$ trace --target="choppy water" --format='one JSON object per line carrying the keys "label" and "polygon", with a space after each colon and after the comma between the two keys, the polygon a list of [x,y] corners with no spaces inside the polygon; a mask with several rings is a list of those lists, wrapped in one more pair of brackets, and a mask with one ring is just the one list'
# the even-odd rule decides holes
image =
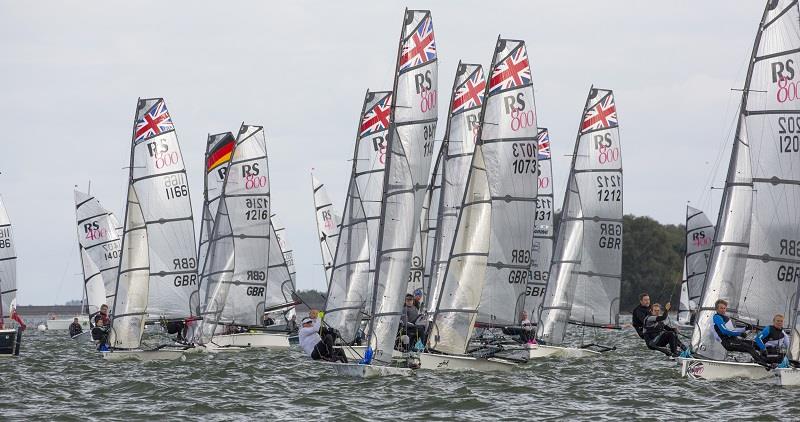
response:
{"label": "choppy water", "polygon": [[414,377],[361,380],[336,378],[331,370],[304,357],[297,348],[286,351],[251,350],[235,354],[196,354],[183,361],[160,363],[108,363],[96,355],[89,344],[70,341],[65,332],[38,332],[28,329],[20,358],[0,361],[0,420],[166,420],[199,419],[207,420],[290,419],[389,420],[560,419],[583,420],[613,419],[710,420],[745,419],[800,420],[800,389],[783,388],[763,382],[736,381],[720,382],[691,381],[680,378],[675,364],[644,348],[632,330],[601,332],[596,338],[619,349],[592,360],[542,360],[509,374],[491,374],[418,371]]}

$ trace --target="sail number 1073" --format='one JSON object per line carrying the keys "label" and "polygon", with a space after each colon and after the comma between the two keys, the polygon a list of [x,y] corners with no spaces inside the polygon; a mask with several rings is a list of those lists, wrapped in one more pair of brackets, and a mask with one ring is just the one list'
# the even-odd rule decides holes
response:
{"label": "sail number 1073", "polygon": [[778,124],[779,128],[778,133],[780,153],[793,153],[800,152],[800,116],[790,117],[782,116],[778,118]]}

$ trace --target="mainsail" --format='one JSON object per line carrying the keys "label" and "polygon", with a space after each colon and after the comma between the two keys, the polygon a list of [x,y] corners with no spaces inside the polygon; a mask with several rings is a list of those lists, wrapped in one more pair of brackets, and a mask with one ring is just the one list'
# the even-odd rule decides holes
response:
{"label": "mainsail", "polygon": [[132,137],[129,182],[121,248],[122,252],[112,321],[111,344],[117,348],[138,348],[146,318],[182,319],[190,314],[189,298],[197,285],[197,271],[195,233],[187,177],[174,126],[163,98],[139,99]]}
{"label": "mainsail", "polygon": [[553,257],[554,235],[553,179],[551,153],[549,134],[547,128],[540,128],[538,135],[538,157],[539,161],[538,182],[538,191],[534,224],[533,244],[531,259],[531,272],[528,278],[526,292],[525,309],[529,312],[529,317],[533,320],[535,314],[543,303]]}
{"label": "mainsail", "polygon": [[388,140],[386,165],[377,250],[377,263],[374,280],[370,342],[378,360],[385,360],[381,355],[389,356],[393,348],[409,274],[413,244],[418,228],[420,215],[427,185],[433,151],[438,109],[437,98],[438,64],[431,14],[426,10],[406,10],[400,39],[397,64],[395,75],[391,128]]}
{"label": "mainsail", "polygon": [[17,294],[16,255],[11,223],[1,196],[0,198],[0,322],[0,326],[9,327],[9,323],[11,322],[9,309],[15,302]]}
{"label": "mainsail", "polygon": [[427,290],[431,275],[431,267],[429,263],[432,253],[433,241],[437,232],[437,217],[438,207],[434,206],[440,201],[442,177],[441,166],[443,150],[440,147],[430,180],[427,186],[420,215],[419,230],[413,245],[411,267],[408,279],[407,293],[412,294],[417,291],[423,292]]}
{"label": "mainsail", "polygon": [[489,325],[512,325],[518,322],[519,313],[524,309],[525,293],[531,265],[531,253],[536,209],[538,161],[537,152],[537,119],[529,59],[524,41],[498,38],[494,53],[481,124],[480,138],[492,200],[492,214],[491,243],[486,273],[486,279],[478,312],[478,322]]}
{"label": "mainsail", "polygon": [[282,306],[292,303],[292,295],[295,290],[295,274],[292,250],[288,248],[288,243],[285,236],[285,228],[278,221],[274,213],[271,217],[269,263],[267,278],[267,286],[265,300],[265,306],[268,310],[277,308],[285,310]]}
{"label": "mainsail", "polygon": [[324,185],[312,174],[312,185],[318,236],[319,240],[326,283],[330,283],[333,264],[341,222],[341,216],[336,210],[325,189]]}
{"label": "mainsail", "polygon": [[121,237],[118,232],[119,223],[115,216],[101,205],[96,198],[86,193],[75,190],[74,194],[76,209],[78,244],[84,278],[84,286],[86,302],[90,314],[98,312],[103,304],[113,304],[116,290],[116,286],[121,250]]}
{"label": "mainsail", "polygon": [[586,325],[609,327],[618,327],[622,253],[623,210],[621,148],[615,100],[612,90],[591,88],[584,109],[574,153],[571,170],[579,191],[583,217],[583,249],[581,253],[581,267],[578,278],[570,318],[574,322]]}
{"label": "mainsail", "polygon": [[371,283],[376,265],[376,248],[379,224],[386,152],[386,142],[389,126],[392,97],[391,92],[381,91],[371,92],[367,91],[363,105],[356,137],[351,173],[342,221],[338,234],[325,309],[325,320],[328,325],[338,330],[343,340],[349,343],[354,340],[361,321],[362,312],[370,311],[372,295]]}
{"label": "mainsail", "polygon": [[795,301],[796,288],[800,275],[800,212],[800,167],[796,164],[800,151],[800,103],[796,90],[798,73],[793,70],[800,61],[800,16],[796,0],[772,0],[767,2],[756,36],[743,89],[738,122],[708,270],[692,341],[692,351],[707,358],[724,359],[725,351],[715,338],[712,323],[716,299],[728,300],[728,312],[751,324],[767,325],[776,313],[789,314]]}
{"label": "mainsail", "polygon": [[701,296],[711,250],[714,233],[714,226],[702,211],[687,205],[686,226],[686,252],[684,262],[684,275],[681,285],[681,296],[678,317],[679,322],[687,323],[690,321],[690,313],[696,311]]}
{"label": "mainsail", "polygon": [[226,172],[207,255],[203,268],[201,284],[206,286],[203,304],[203,334],[205,342],[216,331],[219,324],[234,324],[248,326],[261,326],[268,284],[268,262],[271,252],[272,228],[270,222],[270,185],[265,135],[262,126],[241,125]]}
{"label": "mainsail", "polygon": [[437,207],[434,238],[429,245],[425,271],[427,276],[425,301],[427,310],[433,310],[438,300],[438,294],[449,259],[449,255],[456,237],[456,228],[477,138],[480,117],[486,82],[481,65],[459,62],[451,96],[450,112],[443,144],[440,151],[441,163],[441,185],[438,203],[434,201],[430,207]]}
{"label": "mainsail", "polygon": [[228,162],[230,161],[236,140],[231,132],[208,135],[205,158],[204,198],[203,205],[203,213],[200,231],[200,239],[198,255],[198,262],[201,267],[205,261],[210,237],[213,231],[214,222],[224,181]]}

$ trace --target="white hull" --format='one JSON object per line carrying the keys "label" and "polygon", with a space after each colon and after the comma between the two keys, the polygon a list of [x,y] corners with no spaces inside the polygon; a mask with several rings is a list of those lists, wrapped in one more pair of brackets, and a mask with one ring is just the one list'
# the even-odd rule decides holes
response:
{"label": "white hull", "polygon": [[288,334],[259,332],[246,332],[242,333],[220,335],[214,335],[212,339],[213,344],[220,347],[235,346],[257,348],[289,348]]}
{"label": "white hull", "polygon": [[413,374],[413,370],[409,368],[387,366],[369,365],[363,365],[352,363],[329,363],[329,364],[339,376],[343,376],[359,378],[367,378],[387,376],[409,376]]}
{"label": "white hull", "polygon": [[11,357],[18,356],[20,344],[16,343],[22,339],[17,337],[19,334],[17,329],[4,329],[0,331],[0,358]]}
{"label": "white hull", "polygon": [[420,353],[420,368],[431,370],[472,370],[482,372],[501,371],[506,372],[511,371],[519,366],[506,360],[494,358],[485,359],[462,355],[446,355],[442,354]]}
{"label": "white hull", "polygon": [[[520,348],[519,352],[508,354],[515,358],[523,358],[528,360],[546,358],[575,358],[575,359],[596,357],[601,355],[601,353],[590,349],[565,347],[545,345],[527,345]],[[514,349],[505,349],[509,351]]]}
{"label": "white hull", "polygon": [[[367,346],[341,346],[341,348],[344,352],[345,356],[347,357],[348,361],[357,361],[363,358],[367,348]],[[403,353],[394,349],[392,352],[392,358],[403,358]]]}
{"label": "white hull", "polygon": [[[46,320],[46,327],[48,331],[60,331],[58,330],[68,331],[71,324],[72,324],[73,320],[72,318],[68,319],[64,319]],[[88,316],[83,315],[81,316],[77,316],[83,330],[86,331],[89,329],[89,323]]]}
{"label": "white hull", "polygon": [[115,350],[104,352],[100,352],[104,359],[110,361],[114,362],[132,360],[136,360],[144,362],[170,360],[176,360],[184,356],[184,350],[164,349],[158,350]]}
{"label": "white hull", "polygon": [[210,343],[205,345],[197,345],[191,350],[195,350],[199,353],[235,353],[240,352],[244,350],[248,350],[250,348],[247,346],[225,346],[223,347]]}
{"label": "white hull", "polygon": [[776,374],[778,380],[778,384],[784,386],[800,386],[800,369],[796,368],[780,368],[773,370]]}
{"label": "white hull", "polygon": [[681,376],[694,379],[715,380],[723,380],[737,378],[749,379],[756,380],[768,378],[774,376],[772,372],[767,370],[762,366],[757,364],[751,363],[720,361],[690,358],[676,358],[680,364]]}

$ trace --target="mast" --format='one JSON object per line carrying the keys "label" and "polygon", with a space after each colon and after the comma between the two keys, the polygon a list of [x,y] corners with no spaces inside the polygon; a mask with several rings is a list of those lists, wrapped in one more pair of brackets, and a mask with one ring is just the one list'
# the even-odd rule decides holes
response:
{"label": "mast", "polygon": [[[774,314],[790,312],[800,260],[789,244],[800,237],[800,220],[797,209],[800,204],[800,169],[795,165],[800,148],[797,142],[800,109],[794,90],[797,73],[788,69],[799,61],[800,39],[798,24],[800,17],[796,1],[772,0],[767,3],[756,34],[742,94],[736,131],[706,279],[692,340],[692,353],[713,359],[724,359],[725,351],[716,340],[712,327],[715,300],[723,298],[729,302],[728,312],[753,325],[767,325]],[[750,94],[757,96],[751,105]]]}
{"label": "mast", "polygon": [[406,10],[400,41],[398,45],[397,64],[394,82],[391,128],[387,144],[388,153],[384,178],[384,185],[373,292],[372,317],[370,321],[370,344],[375,352],[375,360],[388,362],[393,346],[407,285],[406,280],[411,264],[411,255],[429,174],[436,126],[438,105],[436,101],[438,76],[438,66],[432,19],[429,11]]}

